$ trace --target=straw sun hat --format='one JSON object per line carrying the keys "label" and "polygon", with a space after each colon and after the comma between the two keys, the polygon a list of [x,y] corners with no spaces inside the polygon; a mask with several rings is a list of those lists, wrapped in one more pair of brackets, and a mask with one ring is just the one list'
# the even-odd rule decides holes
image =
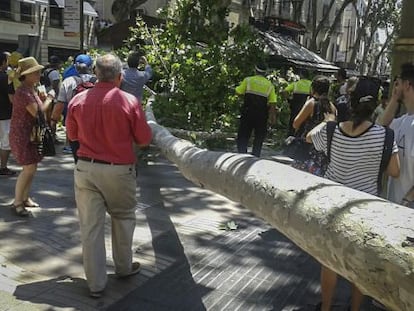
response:
{"label": "straw sun hat", "polygon": [[19,75],[21,76],[29,74],[40,70],[44,68],[44,66],[38,64],[37,60],[33,57],[25,57],[27,58],[23,58],[18,61],[18,67]]}

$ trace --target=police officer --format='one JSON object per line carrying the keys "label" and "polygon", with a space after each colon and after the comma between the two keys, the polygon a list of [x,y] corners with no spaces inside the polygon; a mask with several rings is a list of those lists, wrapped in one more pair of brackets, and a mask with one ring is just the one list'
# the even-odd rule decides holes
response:
{"label": "police officer", "polygon": [[266,67],[264,64],[259,64],[255,66],[256,75],[245,78],[235,90],[237,95],[244,95],[244,102],[241,111],[241,115],[237,138],[237,148],[239,153],[247,153],[247,149],[249,138],[254,130],[254,136],[252,154],[258,157],[260,157],[263,142],[266,136],[267,130],[267,123],[270,116],[270,124],[275,123],[276,107],[276,98],[275,89],[272,83],[265,77]]}
{"label": "police officer", "polygon": [[292,125],[295,118],[310,95],[312,81],[309,78],[310,73],[306,70],[302,70],[300,73],[300,78],[298,81],[290,83],[285,89],[285,93],[290,97],[289,103],[290,109],[290,115],[288,132],[288,136],[294,136],[295,131]]}

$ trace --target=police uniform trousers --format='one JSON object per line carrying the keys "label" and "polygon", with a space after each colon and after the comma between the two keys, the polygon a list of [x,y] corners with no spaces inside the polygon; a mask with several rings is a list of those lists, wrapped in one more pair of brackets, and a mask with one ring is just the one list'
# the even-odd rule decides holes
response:
{"label": "police uniform trousers", "polygon": [[258,157],[260,157],[262,146],[267,133],[268,109],[267,105],[256,106],[252,105],[246,105],[243,110],[241,114],[240,123],[238,131],[237,140],[237,147],[239,153],[247,153],[247,149],[249,140],[254,131],[254,136],[252,150],[252,154]]}

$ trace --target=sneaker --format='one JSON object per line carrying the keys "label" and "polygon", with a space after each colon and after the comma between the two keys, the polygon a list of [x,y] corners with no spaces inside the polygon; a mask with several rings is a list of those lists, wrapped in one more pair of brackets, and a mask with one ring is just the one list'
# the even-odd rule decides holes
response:
{"label": "sneaker", "polygon": [[65,153],[72,153],[72,150],[70,146],[65,146],[64,148],[63,146],[62,152]]}
{"label": "sneaker", "polygon": [[102,291],[90,291],[90,294],[89,292],[90,297],[94,298],[98,299],[96,298],[101,298],[103,296],[104,290],[100,290]]}
{"label": "sneaker", "polygon": [[124,278],[132,276],[136,274],[141,270],[141,266],[139,262],[133,262],[132,264],[131,271],[129,273],[125,274],[116,274],[118,278]]}
{"label": "sneaker", "polygon": [[16,174],[16,172],[11,170],[10,169],[6,167],[7,168],[0,168],[0,175],[11,176],[17,175]]}

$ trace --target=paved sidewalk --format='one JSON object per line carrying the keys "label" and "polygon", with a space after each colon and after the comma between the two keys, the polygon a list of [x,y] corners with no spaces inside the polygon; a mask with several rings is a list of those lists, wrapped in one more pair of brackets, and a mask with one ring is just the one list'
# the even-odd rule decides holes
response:
{"label": "paved sidewalk", "polygon": [[[142,273],[127,280],[114,279],[111,257],[110,224],[108,217],[106,238],[109,280],[105,296],[97,300],[89,298],[81,261],[81,250],[79,229],[73,193],[73,166],[71,156],[60,153],[52,158],[46,158],[40,165],[34,181],[33,197],[41,204],[41,208],[32,208],[33,217],[28,219],[17,218],[10,210],[16,178],[0,177],[0,310],[298,310],[312,310],[319,299],[319,264],[275,230],[256,218],[247,210],[221,196],[200,188],[185,180],[175,166],[158,154],[156,149],[151,149],[148,165],[140,164],[138,176],[138,190],[137,223],[134,239],[135,258],[143,264]],[[341,282],[335,310],[345,310],[349,300],[349,288],[345,282]],[[220,224],[233,220],[239,227],[234,231],[224,231],[219,229]],[[20,169],[11,163],[11,169]]]}

